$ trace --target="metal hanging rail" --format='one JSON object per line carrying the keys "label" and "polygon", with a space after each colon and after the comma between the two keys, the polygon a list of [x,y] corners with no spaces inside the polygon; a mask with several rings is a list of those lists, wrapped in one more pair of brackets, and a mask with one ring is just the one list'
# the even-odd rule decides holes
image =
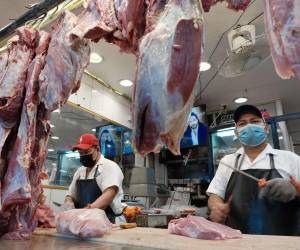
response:
{"label": "metal hanging rail", "polygon": [[66,0],[45,0],[40,3],[34,5],[27,11],[21,16],[0,30],[0,41],[4,40],[12,34],[13,34],[16,29],[26,24],[28,21],[39,18],[41,16],[47,13],[47,12],[60,4]]}

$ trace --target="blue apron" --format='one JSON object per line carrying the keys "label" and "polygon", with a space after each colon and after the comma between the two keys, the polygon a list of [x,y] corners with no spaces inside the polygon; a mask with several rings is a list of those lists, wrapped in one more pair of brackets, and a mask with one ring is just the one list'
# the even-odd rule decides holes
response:
{"label": "blue apron", "polygon": [[[225,201],[228,201],[229,197],[232,196],[231,209],[225,224],[233,228],[241,230],[242,233],[247,234],[278,235],[300,235],[300,210],[299,201],[296,199],[286,203],[274,201],[270,201],[266,198],[262,199],[258,198],[259,188],[257,182],[243,175],[233,172],[228,183],[225,195]],[[275,167],[273,154],[269,154],[271,169],[249,169],[243,171],[260,179],[264,178],[268,180],[275,178],[282,178],[282,177]],[[244,159],[244,155],[242,158],[240,164],[238,164],[241,154],[236,157],[235,168],[240,169]]]}

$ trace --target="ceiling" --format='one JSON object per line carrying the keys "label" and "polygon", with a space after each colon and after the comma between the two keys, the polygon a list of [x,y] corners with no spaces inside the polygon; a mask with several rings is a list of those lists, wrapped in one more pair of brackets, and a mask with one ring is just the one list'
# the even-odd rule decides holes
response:
{"label": "ceiling", "polygon": [[[219,75],[213,78],[218,66],[226,56],[226,49],[228,49],[227,38],[225,34],[210,61],[213,67],[210,71],[202,72],[200,77],[202,89],[210,81],[209,85],[197,101],[197,104],[205,103],[209,111],[221,109],[221,105],[226,105],[228,109],[234,109],[237,105],[232,101],[237,97],[243,95],[246,88],[249,102],[254,104],[271,101],[277,99],[281,99],[283,104],[284,113],[299,112],[300,100],[297,95],[300,93],[300,82],[297,80],[283,80],[278,77],[275,71],[271,58],[267,60],[254,69],[241,76],[233,78],[225,78]],[[92,51],[99,53],[104,59],[102,63],[98,64],[91,64],[88,68],[89,71],[106,82],[125,95],[131,97],[132,87],[126,88],[119,85],[119,80],[126,79],[134,80],[135,66],[135,57],[131,55],[121,54],[116,46],[102,42],[92,45]],[[204,13],[204,31],[205,47],[203,60],[207,60],[211,54],[223,32],[233,25],[243,12],[237,12],[227,9],[224,4],[219,3],[211,9],[210,13]],[[22,14],[26,10],[25,6],[30,3],[34,3],[39,1],[28,0],[26,1],[14,0],[8,1],[0,1],[0,28],[10,23],[9,18],[15,18]],[[263,15],[257,18],[263,11],[263,1],[257,0],[252,0],[253,4],[249,7],[236,24],[246,25],[253,20],[252,24],[256,25],[257,34],[264,33]],[[299,123],[290,127],[290,132],[299,130]],[[294,141],[300,141],[300,133],[296,132]]]}

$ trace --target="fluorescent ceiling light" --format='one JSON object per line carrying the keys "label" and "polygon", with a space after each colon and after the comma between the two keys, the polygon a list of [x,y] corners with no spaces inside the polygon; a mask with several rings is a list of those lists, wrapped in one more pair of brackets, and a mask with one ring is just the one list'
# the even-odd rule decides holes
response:
{"label": "fluorescent ceiling light", "polygon": [[222,131],[217,131],[217,136],[222,137],[235,136],[235,134],[234,130],[224,130]]}
{"label": "fluorescent ceiling light", "polygon": [[50,123],[50,128],[54,128],[56,126]]}
{"label": "fluorescent ceiling light", "polygon": [[92,52],[90,56],[90,62],[93,63],[101,63],[103,61],[103,57],[101,56],[97,53],[96,52]]}
{"label": "fluorescent ceiling light", "polygon": [[52,112],[54,113],[60,113],[60,109],[57,109]]}
{"label": "fluorescent ceiling light", "polygon": [[120,83],[121,86],[126,87],[131,87],[133,84],[133,82],[129,80],[121,80]]}
{"label": "fluorescent ceiling light", "polygon": [[96,129],[94,128],[91,130],[94,132],[96,132]]}
{"label": "fluorescent ceiling light", "polygon": [[279,136],[278,138],[279,140],[283,140],[283,136]]}
{"label": "fluorescent ceiling light", "polygon": [[249,100],[245,97],[238,97],[240,98],[236,98],[234,101],[234,102],[239,104],[247,102]]}
{"label": "fluorescent ceiling light", "polygon": [[201,62],[200,65],[200,71],[203,72],[209,70],[211,68],[211,64],[207,62]]}
{"label": "fluorescent ceiling light", "polygon": [[92,93],[97,93],[98,91],[94,89],[92,89]]}
{"label": "fluorescent ceiling light", "polygon": [[57,140],[60,138],[57,136],[51,136],[52,139]]}
{"label": "fluorescent ceiling light", "polygon": [[54,152],[55,150],[51,148],[50,149],[49,147],[48,152]]}

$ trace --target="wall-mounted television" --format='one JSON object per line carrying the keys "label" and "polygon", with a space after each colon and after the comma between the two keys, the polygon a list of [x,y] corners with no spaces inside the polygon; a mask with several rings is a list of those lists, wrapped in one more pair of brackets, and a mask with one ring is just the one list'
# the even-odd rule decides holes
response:
{"label": "wall-mounted television", "polygon": [[207,145],[208,135],[208,128],[205,117],[205,105],[200,105],[202,106],[193,107],[189,115],[187,127],[182,138],[180,142],[180,147],[183,148],[188,148],[190,147],[202,145],[202,146]]}

